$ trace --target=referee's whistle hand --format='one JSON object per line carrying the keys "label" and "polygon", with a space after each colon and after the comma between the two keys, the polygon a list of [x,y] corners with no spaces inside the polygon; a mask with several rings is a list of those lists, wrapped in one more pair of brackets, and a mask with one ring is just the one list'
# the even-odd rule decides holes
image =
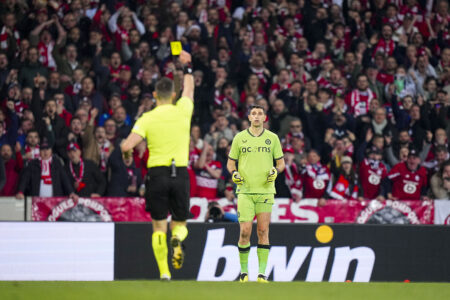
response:
{"label": "referee's whistle hand", "polygon": [[187,52],[183,50],[182,50],[179,56],[179,61],[184,65],[191,63],[191,54],[190,54]]}

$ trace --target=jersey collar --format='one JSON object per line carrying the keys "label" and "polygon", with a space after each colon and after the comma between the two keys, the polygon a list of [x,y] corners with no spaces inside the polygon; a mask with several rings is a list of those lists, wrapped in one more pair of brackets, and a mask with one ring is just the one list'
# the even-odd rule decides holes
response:
{"label": "jersey collar", "polygon": [[247,130],[248,134],[249,134],[253,137],[258,137],[262,136],[265,131],[265,130],[264,128],[260,135],[256,136],[255,136],[250,132],[249,127]]}

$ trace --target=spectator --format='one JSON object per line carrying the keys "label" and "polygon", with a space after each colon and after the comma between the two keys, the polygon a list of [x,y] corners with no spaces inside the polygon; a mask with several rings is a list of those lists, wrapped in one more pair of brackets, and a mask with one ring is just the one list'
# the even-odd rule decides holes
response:
{"label": "spectator", "polygon": [[355,117],[357,117],[368,114],[369,110],[369,106],[372,100],[377,98],[377,95],[369,88],[369,84],[367,76],[362,74],[357,77],[357,89],[354,89],[351,93],[347,94],[346,103],[348,105],[350,113]]}
{"label": "spectator", "polygon": [[434,199],[441,199],[450,200],[450,161],[448,160],[441,164],[440,170],[433,175],[430,180],[430,191],[429,195]]}
{"label": "spectator", "polygon": [[306,198],[322,198],[325,196],[326,188],[330,179],[330,172],[328,168],[320,163],[320,157],[319,153],[315,150],[309,150],[307,157],[307,163],[305,168],[303,171],[303,184],[304,188],[303,197]]}
{"label": "spectator", "polygon": [[15,142],[17,138],[17,134],[19,126],[19,119],[14,109],[14,104],[11,100],[6,103],[7,109],[7,117],[9,117],[10,122],[7,127],[5,121],[6,120],[0,120],[0,146],[4,145],[5,144],[9,144],[12,148],[15,144]]}
{"label": "spectator", "polygon": [[24,157],[27,163],[32,160],[40,157],[40,152],[39,148],[40,138],[38,132],[33,129],[29,131],[28,132],[26,136],[26,143],[24,149]]}
{"label": "spectator", "polygon": [[93,161],[87,159],[83,160],[81,156],[81,150],[79,145],[75,143],[70,143],[67,148],[69,160],[68,164],[65,167],[68,177],[74,189],[79,196],[84,197],[101,197],[104,193],[106,189],[106,178],[101,174],[100,170]]}
{"label": "spectator", "polygon": [[114,110],[112,118],[115,122],[117,127],[118,138],[122,139],[127,137],[131,130],[131,126],[125,123],[127,118],[125,107],[119,106]]}
{"label": "spectator", "polygon": [[197,125],[192,125],[191,128],[191,137],[194,143],[195,148],[199,149],[203,149],[204,140],[200,137],[202,136],[201,132],[201,128]]}
{"label": "spectator", "polygon": [[2,160],[0,163],[5,164],[2,166],[0,168],[4,167],[4,172],[6,176],[2,177],[6,180],[5,181],[3,186],[0,190],[0,196],[14,196],[16,193],[20,173],[23,167],[23,161],[22,156],[20,150],[21,148],[18,142],[15,147],[15,159],[13,156],[13,152],[11,146],[8,144],[4,144],[0,149],[0,155]]}
{"label": "spectator", "polygon": [[19,31],[15,27],[17,21],[14,13],[8,12],[3,15],[3,26],[0,33],[0,49],[8,54],[9,57],[12,57],[16,52],[17,47],[20,40],[20,35]]}
{"label": "spectator", "polygon": [[201,153],[198,159],[194,164],[194,168],[196,175],[196,188],[197,186],[196,195],[198,197],[204,197],[208,199],[212,199],[217,198],[218,181],[222,174],[222,164],[218,161],[214,160],[215,152],[214,154],[214,149],[209,143],[205,142]]}
{"label": "spectator", "polygon": [[217,142],[221,139],[219,138],[225,137],[228,141],[232,140],[234,135],[233,134],[232,130],[228,127],[229,123],[228,119],[223,115],[219,115],[216,122],[211,125],[209,133],[205,135],[204,142],[210,143],[208,144],[212,145],[214,148],[217,146]]}
{"label": "spectator", "polygon": [[361,189],[359,185],[358,175],[353,168],[353,162],[350,156],[343,156],[341,160],[341,164],[339,168],[336,173],[332,175],[332,177],[328,184],[327,190],[327,194],[330,198],[340,200],[350,199],[353,200],[362,200],[362,193]]}
{"label": "spectator", "polygon": [[51,137],[52,140],[54,140],[57,146],[62,145],[67,134],[67,129],[64,119],[60,117],[57,113],[57,102],[53,99],[48,99],[45,104],[44,109],[44,113],[40,114],[36,112],[36,118],[37,118],[35,126],[38,131],[40,136],[44,136]]}
{"label": "spectator", "polygon": [[287,109],[284,104],[283,100],[277,99],[273,102],[272,111],[269,115],[270,126],[275,133],[280,137],[284,137],[289,131],[289,125],[294,118],[288,113]]}
{"label": "spectator", "polygon": [[108,119],[107,121],[106,119],[104,126],[105,130],[105,134],[106,138],[111,144],[115,145],[116,140],[118,136],[117,135],[117,127],[116,122],[112,119]]}
{"label": "spectator", "polygon": [[385,190],[388,199],[397,200],[424,200],[428,199],[426,195],[427,191],[427,173],[425,168],[420,166],[421,159],[417,150],[412,148],[409,152],[406,162],[401,162],[395,165],[390,171],[384,182]]}
{"label": "spectator", "polygon": [[323,154],[329,153],[329,157],[324,157],[323,161],[329,162],[329,168],[332,175],[337,176],[342,163],[342,161],[341,161],[344,156],[348,156],[348,153],[346,153],[346,148],[343,139],[335,139],[332,145],[331,151],[327,151]]}
{"label": "spectator", "polygon": [[[24,169],[19,181],[16,197],[19,199],[23,199],[25,195],[28,196],[51,197],[56,197],[69,196],[72,198],[77,199],[77,195],[75,193],[72,185],[58,157],[52,153],[52,147],[45,138],[40,145],[40,158],[32,160]],[[36,176],[36,174],[40,174],[40,176]]]}
{"label": "spectator", "polygon": [[0,155],[0,190],[3,190],[3,188],[6,183],[6,177],[5,166],[2,158]]}
{"label": "spectator", "polygon": [[421,117],[421,110],[419,105],[414,104],[409,111],[410,121],[408,129],[412,138],[412,142],[417,149],[422,149],[423,143],[425,139],[427,132],[425,131],[429,130],[429,126],[427,120]]}
{"label": "spectator", "polygon": [[394,126],[387,118],[386,112],[386,108],[382,107],[378,107],[380,108],[376,108],[370,124],[370,129],[371,127],[373,134],[378,134],[384,136],[396,136],[396,130]]}
{"label": "spectator", "polygon": [[283,150],[284,154],[286,168],[284,173],[285,177],[285,183],[289,190],[293,201],[298,202],[303,198],[303,187],[301,169],[302,168],[298,167],[294,160],[295,157],[293,148],[289,146]]}
{"label": "spectator", "polygon": [[[112,93],[109,98],[108,104],[109,108],[109,110],[104,112],[100,117],[99,120],[98,124],[99,126],[103,126],[106,120],[112,117],[114,110],[122,105],[122,102],[120,93]],[[130,123],[130,119],[127,115],[127,123]]]}
{"label": "spectator", "polygon": [[363,198],[368,199],[375,199],[377,198],[383,200],[380,196],[380,190],[382,181],[386,178],[387,174],[387,170],[385,166],[382,161],[382,150],[375,146],[371,146],[373,147],[368,148],[366,156],[359,166],[359,177],[362,190],[362,194]]}
{"label": "spectator", "polygon": [[145,28],[141,21],[138,18],[135,12],[130,11],[129,7],[121,6],[111,17],[108,22],[109,30],[115,35],[116,45],[117,50],[121,49],[121,44],[123,39],[128,40],[130,31],[135,25],[141,35],[145,34]]}
{"label": "spectator", "polygon": [[136,146],[133,153],[133,157],[136,167],[137,168],[141,170],[141,178],[145,178],[146,175],[148,170],[147,167],[147,163],[149,156],[149,151],[147,147],[147,144],[145,140],[142,141]]}
{"label": "spectator", "polygon": [[143,196],[144,192],[141,187],[142,183],[141,172],[142,171],[135,166],[132,156],[127,158],[123,157],[119,147],[118,147],[112,152],[108,162],[108,182],[106,195],[112,197],[128,197]]}
{"label": "spectator", "polygon": [[231,148],[231,144],[227,139],[223,138],[221,138],[218,142],[217,148],[215,152],[215,156],[214,160],[215,160],[221,163],[223,171],[222,178],[224,175],[227,179],[229,174],[227,169],[226,168],[226,163],[228,159],[228,155]]}
{"label": "spectator", "polygon": [[19,73],[19,82],[21,86],[26,87],[34,87],[35,78],[41,76],[45,78],[48,76],[48,69],[42,65],[39,61],[39,53],[37,47],[30,47],[27,51],[27,60],[25,64],[20,68]]}
{"label": "spectator", "polygon": [[95,89],[94,80],[90,77],[84,77],[81,82],[81,87],[78,93],[72,97],[72,102],[73,108],[72,112],[79,108],[81,101],[90,101],[93,107],[98,109],[100,116],[103,112],[103,97],[100,92]]}
{"label": "spectator", "polygon": [[450,158],[450,155],[446,146],[442,145],[437,145],[439,146],[434,147],[434,159],[425,163],[424,161],[422,165],[426,168],[427,168],[428,174],[431,176],[440,170],[442,164]]}
{"label": "spectator", "polygon": [[[448,151],[449,147],[447,136],[447,135],[444,129],[440,128],[437,128],[434,134],[433,144],[432,142],[430,150],[428,154],[428,155],[425,160],[425,164],[431,161],[435,158],[434,152],[435,154],[435,149],[440,146],[445,147]],[[426,167],[430,169],[431,166]]]}
{"label": "spectator", "polygon": [[297,118],[293,118],[291,122],[289,124],[289,131],[281,141],[283,145],[288,145],[292,144],[292,139],[293,137],[297,137],[304,141],[304,146],[302,150],[308,151],[310,147],[310,143],[309,138],[306,137],[303,132],[303,129],[301,120]]}
{"label": "spectator", "polygon": [[397,96],[396,95],[392,95],[393,94],[393,86],[389,89],[389,93],[393,96],[389,99],[391,99],[392,110],[394,115],[397,128],[397,129],[401,130],[407,128],[409,124],[408,124],[410,120],[409,113],[410,109],[411,109],[413,104],[413,100],[412,96],[405,96],[400,104],[397,100]]}
{"label": "spectator", "polygon": [[[406,161],[409,151],[409,147],[413,146],[410,135],[408,130],[403,130],[399,132],[398,141],[392,146],[392,137],[388,136],[385,137],[387,144],[386,149],[387,159],[391,167],[397,164],[401,161]],[[430,141],[431,143],[431,133],[428,133],[427,139],[424,144],[425,145],[422,150],[419,154],[421,161],[424,161],[428,154],[429,150],[431,146]]]}

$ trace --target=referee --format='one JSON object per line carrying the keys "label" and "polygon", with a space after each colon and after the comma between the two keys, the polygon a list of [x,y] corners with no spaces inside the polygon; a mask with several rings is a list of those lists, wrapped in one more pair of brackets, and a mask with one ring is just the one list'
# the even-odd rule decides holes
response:
{"label": "referee", "polygon": [[123,156],[131,155],[131,150],[144,139],[146,138],[150,155],[147,163],[148,175],[146,182],[146,208],[151,214],[153,227],[152,246],[162,280],[170,280],[171,276],[168,265],[168,250],[166,237],[168,224],[167,217],[170,211],[172,218],[170,226],[172,234],[170,243],[172,250],[172,264],[175,269],[181,268],[184,260],[184,253],[181,245],[188,233],[186,222],[189,212],[189,177],[187,169],[188,162],[191,118],[193,111],[194,80],[192,75],[191,62],[191,55],[183,50],[178,58],[184,68],[184,86],[181,98],[174,105],[173,101],[176,97],[173,81],[167,78],[163,78],[157,82],[153,94],[156,101],[156,108],[142,115],[137,121],[130,134],[121,145]]}

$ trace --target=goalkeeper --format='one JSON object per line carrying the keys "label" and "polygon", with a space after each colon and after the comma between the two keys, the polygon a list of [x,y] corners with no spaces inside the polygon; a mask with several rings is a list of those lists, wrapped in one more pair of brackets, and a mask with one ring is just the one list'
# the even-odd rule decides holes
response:
{"label": "goalkeeper", "polygon": [[[268,282],[265,273],[270,248],[269,239],[269,226],[275,191],[274,182],[278,173],[282,172],[285,167],[281,145],[277,135],[263,128],[266,114],[262,106],[255,105],[250,108],[248,117],[251,124],[250,128],[239,133],[234,137],[228,159],[227,168],[232,176],[233,182],[237,184],[238,204],[238,217],[240,224],[240,235],[238,245],[241,267],[240,282],[248,282],[248,259],[250,248],[250,238],[252,230],[252,223],[255,216],[257,221],[257,232],[258,240],[257,251],[259,266],[257,282]],[[277,164],[274,168],[274,159]]]}

